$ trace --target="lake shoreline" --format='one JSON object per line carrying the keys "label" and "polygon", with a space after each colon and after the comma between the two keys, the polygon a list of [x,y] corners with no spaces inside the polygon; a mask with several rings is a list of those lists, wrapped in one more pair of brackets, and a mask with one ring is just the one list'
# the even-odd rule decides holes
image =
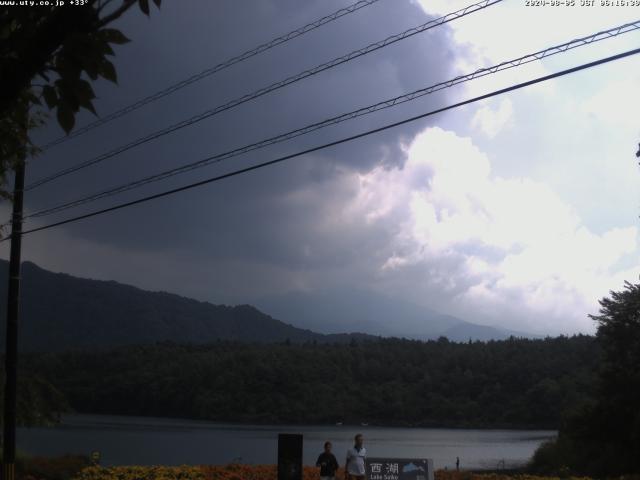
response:
{"label": "lake shoreline", "polygon": [[308,426],[321,428],[340,427],[347,429],[370,428],[406,429],[454,430],[491,431],[557,431],[558,427],[544,427],[528,425],[520,426],[509,424],[485,426],[463,425],[449,425],[434,423],[417,424],[389,423],[345,423],[341,422],[335,423],[288,423],[249,421],[220,421],[186,417],[167,417],[102,413],[94,413],[76,412],[62,414],[62,418],[97,417],[131,419],[146,419],[153,422],[186,423],[190,422],[209,425],[222,428],[230,426],[239,427],[271,427],[294,428],[302,426]]}
{"label": "lake shoreline", "polygon": [[435,468],[455,469],[456,456],[460,458],[460,467],[465,470],[480,471],[512,469],[520,468],[529,461],[537,447],[544,441],[557,435],[557,431],[541,430],[406,428],[353,425],[332,426],[312,425],[257,425],[221,423],[182,419],[75,414],[63,416],[61,425],[53,427],[20,428],[17,433],[17,443],[20,450],[35,456],[53,456],[67,454],[87,455],[94,451],[100,451],[103,465],[224,465],[232,462],[255,465],[277,463],[278,435],[282,433],[303,434],[303,464],[313,465],[326,440],[333,442],[335,455],[341,459],[352,445],[355,433],[362,433],[370,456],[405,458],[433,458]]}

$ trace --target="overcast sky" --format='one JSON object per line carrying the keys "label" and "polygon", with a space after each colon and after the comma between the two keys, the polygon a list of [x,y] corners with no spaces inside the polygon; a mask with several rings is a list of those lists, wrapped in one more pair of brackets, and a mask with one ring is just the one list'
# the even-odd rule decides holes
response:
{"label": "overcast sky", "polygon": [[[163,290],[215,303],[238,304],[298,292],[348,292],[354,289],[420,305],[478,323],[543,334],[594,332],[587,314],[597,312],[598,300],[627,281],[637,282],[640,266],[638,255],[639,173],[635,155],[639,141],[640,59],[636,56],[444,113],[370,137],[139,206],[24,237],[23,257],[45,268],[91,278],[115,280],[148,289]],[[27,211],[33,211],[236,147],[579,37],[638,19],[640,7],[568,7],[526,7],[524,0],[508,0],[322,73],[26,194]],[[349,0],[229,0],[180,2],[168,0],[148,19],[136,9],[116,25],[133,41],[116,49],[119,85],[97,82],[97,111],[103,115],[348,4]],[[375,4],[195,84],[119,120],[48,151],[28,165],[29,182],[333,58],[472,3],[455,0],[381,0]],[[415,101],[131,192],[117,198],[131,199],[293,152],[421,113],[537,76],[638,47],[640,34],[635,32],[439,92]],[[29,228],[115,203],[114,198],[26,224]],[[53,121],[36,136],[43,143],[62,134]],[[80,126],[92,120],[90,115],[80,115]]]}

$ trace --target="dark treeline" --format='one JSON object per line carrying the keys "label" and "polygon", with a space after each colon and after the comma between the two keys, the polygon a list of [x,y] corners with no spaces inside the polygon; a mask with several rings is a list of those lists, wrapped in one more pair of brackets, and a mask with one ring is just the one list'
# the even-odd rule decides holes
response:
{"label": "dark treeline", "polygon": [[426,342],[390,339],[346,345],[246,344],[222,342],[204,346],[168,344],[126,347],[100,352],[69,352],[31,355],[23,358],[23,365],[54,382],[76,412],[181,417],[234,422],[343,423],[460,427],[518,427],[557,428],[564,413],[579,406],[591,397],[595,372],[599,359],[599,351],[592,336],[576,336],[534,340],[520,339],[486,342],[452,343],[444,339]]}
{"label": "dark treeline", "polygon": [[640,473],[640,350],[640,284],[627,283],[622,291],[610,292],[610,296],[601,300],[599,315],[589,315],[597,324],[596,340],[600,349],[600,362],[594,382],[594,388],[590,399],[577,408],[569,410],[563,419],[557,439],[542,445],[535,454],[531,466],[532,471],[543,474],[558,473],[562,476],[580,474],[601,478]]}

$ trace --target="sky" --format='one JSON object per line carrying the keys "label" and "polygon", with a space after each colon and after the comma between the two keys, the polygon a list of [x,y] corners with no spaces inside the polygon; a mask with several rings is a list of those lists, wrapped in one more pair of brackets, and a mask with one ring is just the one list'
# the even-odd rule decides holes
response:
{"label": "sky", "polygon": [[[635,115],[640,95],[640,58],[635,56],[444,112],[368,137],[292,159],[287,162],[134,207],[25,236],[22,257],[48,269],[96,279],[114,280],[147,289],[167,291],[218,304],[260,303],[260,299],[284,299],[297,293],[342,301],[357,289],[358,299],[380,296],[481,324],[544,335],[592,333],[599,300],[628,281],[636,283],[640,273],[638,227],[639,208],[637,151],[640,131]],[[527,7],[524,0],[508,0],[440,26],[267,95],[25,194],[26,211],[31,212],[284,132],[514,58],[633,21],[640,17],[640,7],[562,6]],[[122,118],[51,149],[28,163],[27,183],[334,58],[474,3],[455,0],[380,0],[370,6],[194,84]],[[349,1],[237,0],[166,2],[148,18],[132,10],[115,25],[133,41],[116,49],[117,86],[101,80],[95,84],[98,113],[103,115],[347,5]],[[517,83],[638,47],[640,32],[630,33],[450,88],[402,105],[73,210],[26,223],[27,229],[295,152],[381,126]],[[44,143],[63,134],[53,120],[34,137]],[[88,112],[78,117],[79,126],[93,120]],[[0,212],[7,219],[10,205],[3,203]],[[8,258],[7,241],[0,246],[3,257]]]}

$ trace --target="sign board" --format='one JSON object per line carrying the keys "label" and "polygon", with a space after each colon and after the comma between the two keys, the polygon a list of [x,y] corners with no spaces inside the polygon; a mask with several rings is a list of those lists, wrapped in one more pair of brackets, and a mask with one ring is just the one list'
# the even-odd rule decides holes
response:
{"label": "sign board", "polygon": [[433,459],[385,458],[367,458],[366,465],[367,480],[434,480]]}

